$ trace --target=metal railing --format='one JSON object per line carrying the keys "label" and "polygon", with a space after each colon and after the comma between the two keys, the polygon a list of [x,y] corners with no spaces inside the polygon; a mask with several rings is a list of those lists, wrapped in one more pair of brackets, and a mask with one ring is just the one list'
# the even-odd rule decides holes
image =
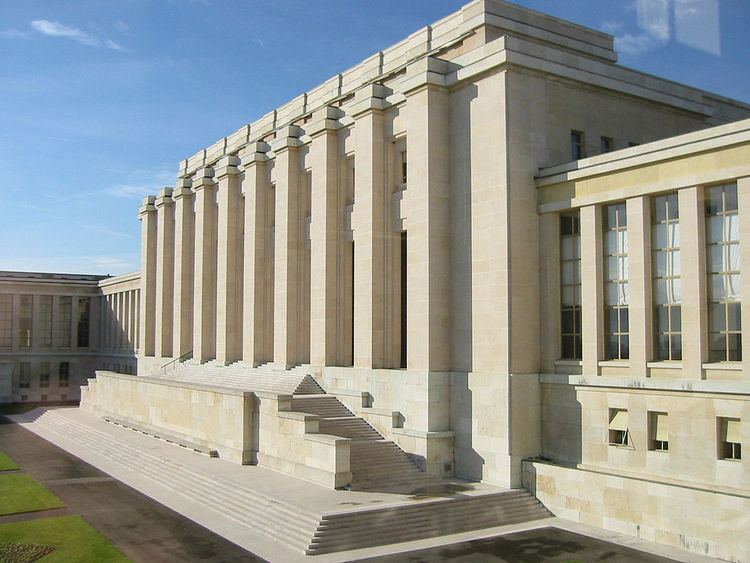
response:
{"label": "metal railing", "polygon": [[184,354],[177,358],[161,366],[161,371],[162,375],[167,375],[169,371],[174,371],[179,363],[181,363],[188,359],[192,359],[193,351],[192,349]]}

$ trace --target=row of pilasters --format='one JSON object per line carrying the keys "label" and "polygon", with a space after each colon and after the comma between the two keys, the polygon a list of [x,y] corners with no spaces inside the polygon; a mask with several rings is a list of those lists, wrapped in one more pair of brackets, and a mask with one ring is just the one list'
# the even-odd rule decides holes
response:
{"label": "row of pilasters", "polygon": [[131,352],[137,349],[138,343],[138,307],[139,291],[136,289],[103,295],[100,299],[98,322],[98,348],[118,352]]}
{"label": "row of pilasters", "polygon": [[[354,253],[345,237],[345,183],[337,107],[316,112],[304,131],[293,125],[278,131],[271,146],[259,141],[244,148],[238,156],[228,156],[155,198],[146,199],[140,213],[143,224],[141,330],[143,337],[142,354],[176,358],[191,353],[200,363],[214,359],[224,364],[240,360],[256,365],[269,361],[287,367],[303,363],[393,368],[400,366],[400,297],[394,280],[400,267],[401,229],[408,231],[408,368],[438,370],[449,369],[450,246],[449,242],[448,93],[438,87],[422,87],[407,93],[406,114],[410,176],[401,214],[404,223],[394,221],[392,176],[388,160],[392,140],[386,135],[385,89],[373,85],[360,91],[351,112],[355,124],[349,131],[356,160],[353,177],[354,201],[351,224]],[[312,217],[308,241],[305,225],[308,213]],[[303,146],[302,135],[309,135],[309,147]],[[309,187],[305,167],[312,173]]]}

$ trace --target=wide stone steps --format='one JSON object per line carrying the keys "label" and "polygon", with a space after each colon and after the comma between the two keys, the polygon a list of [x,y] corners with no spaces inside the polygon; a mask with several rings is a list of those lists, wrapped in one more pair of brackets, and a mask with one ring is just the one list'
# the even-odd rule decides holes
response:
{"label": "wide stone steps", "polygon": [[257,391],[288,395],[299,394],[310,395],[323,393],[323,391],[311,375],[303,368],[297,368],[290,370],[285,370],[271,366],[252,367],[246,364],[236,363],[226,366],[213,362],[202,364],[189,360],[178,365],[172,370],[165,374],[157,375],[174,379],[209,385],[223,386],[251,391]]}
{"label": "wide stone steps", "polygon": [[307,554],[321,554],[350,549],[371,547],[511,524],[550,517],[550,513],[533,497],[525,491],[511,491],[506,492],[437,500],[413,505],[336,514],[324,515]]}
{"label": "wide stone steps", "polygon": [[326,419],[322,419],[319,424],[319,433],[345,437],[354,440],[381,440],[382,436],[361,418],[349,418],[335,419],[330,418]]}
{"label": "wide stone steps", "polygon": [[297,396],[293,397],[291,407],[293,411],[302,412],[319,416],[323,418],[334,417],[354,417],[353,413],[333,395],[322,395],[314,396]]}
{"label": "wide stone steps", "polygon": [[312,535],[320,521],[318,516],[295,507],[286,506],[275,500],[225,481],[213,474],[206,474],[189,467],[131,446],[124,441],[119,441],[104,433],[62,417],[53,411],[48,411],[34,422],[69,439],[73,435],[78,443],[83,442],[88,448],[168,489],[173,491],[248,528],[273,538],[300,551],[308,549]]}

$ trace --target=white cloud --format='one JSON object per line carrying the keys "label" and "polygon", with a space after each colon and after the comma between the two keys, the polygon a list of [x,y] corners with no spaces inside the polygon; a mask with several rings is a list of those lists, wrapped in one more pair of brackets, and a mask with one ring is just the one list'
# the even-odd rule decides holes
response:
{"label": "white cloud", "polygon": [[86,229],[102,234],[115,237],[122,238],[132,238],[130,234],[101,227],[95,225],[83,224],[81,226]]}
{"label": "white cloud", "polygon": [[664,42],[647,33],[635,34],[626,33],[615,37],[615,51],[635,57],[642,55],[655,49],[664,44]]}
{"label": "white cloud", "polygon": [[637,16],[638,27],[657,40],[664,42],[668,41],[670,36],[669,15],[669,0],[636,0]]}
{"label": "white cloud", "polygon": [[159,189],[153,185],[126,185],[122,184],[113,187],[105,192],[116,197],[140,199],[148,195],[152,195]]}
{"label": "white cloud", "polygon": [[0,31],[0,38],[19,38],[24,37],[28,34],[15,29],[7,29],[9,30]]}
{"label": "white cloud", "polygon": [[266,47],[265,43],[261,38],[257,37],[254,40],[257,45],[263,49],[266,49]]}
{"label": "white cloud", "polygon": [[127,23],[121,20],[120,20],[116,22],[116,26],[118,30],[124,33],[129,33],[130,29]]}
{"label": "white cloud", "polygon": [[140,257],[138,253],[132,252],[110,255],[83,255],[61,256],[26,256],[22,258],[6,258],[0,259],[0,270],[37,272],[77,273],[105,275],[109,274],[116,275],[139,270]]}
{"label": "white cloud", "polygon": [[47,20],[34,20],[29,25],[36,31],[47,36],[68,39],[75,41],[84,45],[95,47],[103,47],[114,50],[125,51],[122,47],[110,39],[102,40],[77,28],[69,27],[58,22],[54,22]]}

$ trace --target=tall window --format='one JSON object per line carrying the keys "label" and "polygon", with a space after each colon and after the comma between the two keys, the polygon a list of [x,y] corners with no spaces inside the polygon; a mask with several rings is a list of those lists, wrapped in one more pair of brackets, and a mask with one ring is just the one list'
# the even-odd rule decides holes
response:
{"label": "tall window", "polygon": [[24,348],[30,348],[32,344],[32,324],[33,302],[33,295],[20,295],[19,320],[19,347]]}
{"label": "tall window", "polygon": [[89,346],[89,337],[90,303],[90,298],[78,298],[78,313],[77,336],[77,346],[80,348],[85,348]]}
{"label": "tall window", "polygon": [[68,348],[71,346],[71,330],[72,308],[72,298],[68,296],[60,297],[59,310],[59,317],[57,321],[57,330],[59,347]]}
{"label": "tall window", "polygon": [[584,154],[584,133],[577,131],[571,131],[571,154],[572,160],[577,160],[583,158]]}
{"label": "tall window", "polygon": [[58,374],[59,374],[59,387],[69,387],[70,366],[69,362],[60,362]]}
{"label": "tall window", "polygon": [[19,389],[29,389],[31,380],[31,364],[28,362],[20,362],[19,367]]}
{"label": "tall window", "polygon": [[401,168],[401,183],[406,185],[408,176],[407,175],[407,153],[405,149],[400,152]]}
{"label": "tall window", "polygon": [[579,214],[564,214],[560,216],[560,255],[561,277],[561,359],[582,359],[581,302],[580,253],[580,235]]}
{"label": "tall window", "polygon": [[707,222],[706,226],[709,314],[709,362],[727,361],[738,361],[742,360],[741,329],[739,222],[736,183],[706,189],[705,197]]}
{"label": "tall window", "polygon": [[656,343],[656,355],[659,360],[682,360],[681,319],[681,279],[679,214],[678,207],[678,197],[676,193],[652,198],[652,259],[655,333]]}
{"label": "tall window", "polygon": [[13,295],[0,294],[0,349],[10,349],[12,346],[12,330],[13,308]]}
{"label": "tall window", "polygon": [[50,362],[46,361],[39,363],[39,388],[48,388],[50,380]]}
{"label": "tall window", "polygon": [[601,152],[602,154],[610,152],[614,149],[614,143],[612,138],[603,136],[600,138],[601,146]]}
{"label": "tall window", "polygon": [[49,348],[52,344],[53,315],[52,296],[48,296],[38,296],[39,308],[39,346]]}
{"label": "tall window", "polygon": [[606,357],[610,359],[629,359],[629,310],[628,306],[629,298],[628,275],[628,237],[627,228],[626,205],[623,203],[605,206],[603,223],[604,231],[605,286],[605,335]]}

